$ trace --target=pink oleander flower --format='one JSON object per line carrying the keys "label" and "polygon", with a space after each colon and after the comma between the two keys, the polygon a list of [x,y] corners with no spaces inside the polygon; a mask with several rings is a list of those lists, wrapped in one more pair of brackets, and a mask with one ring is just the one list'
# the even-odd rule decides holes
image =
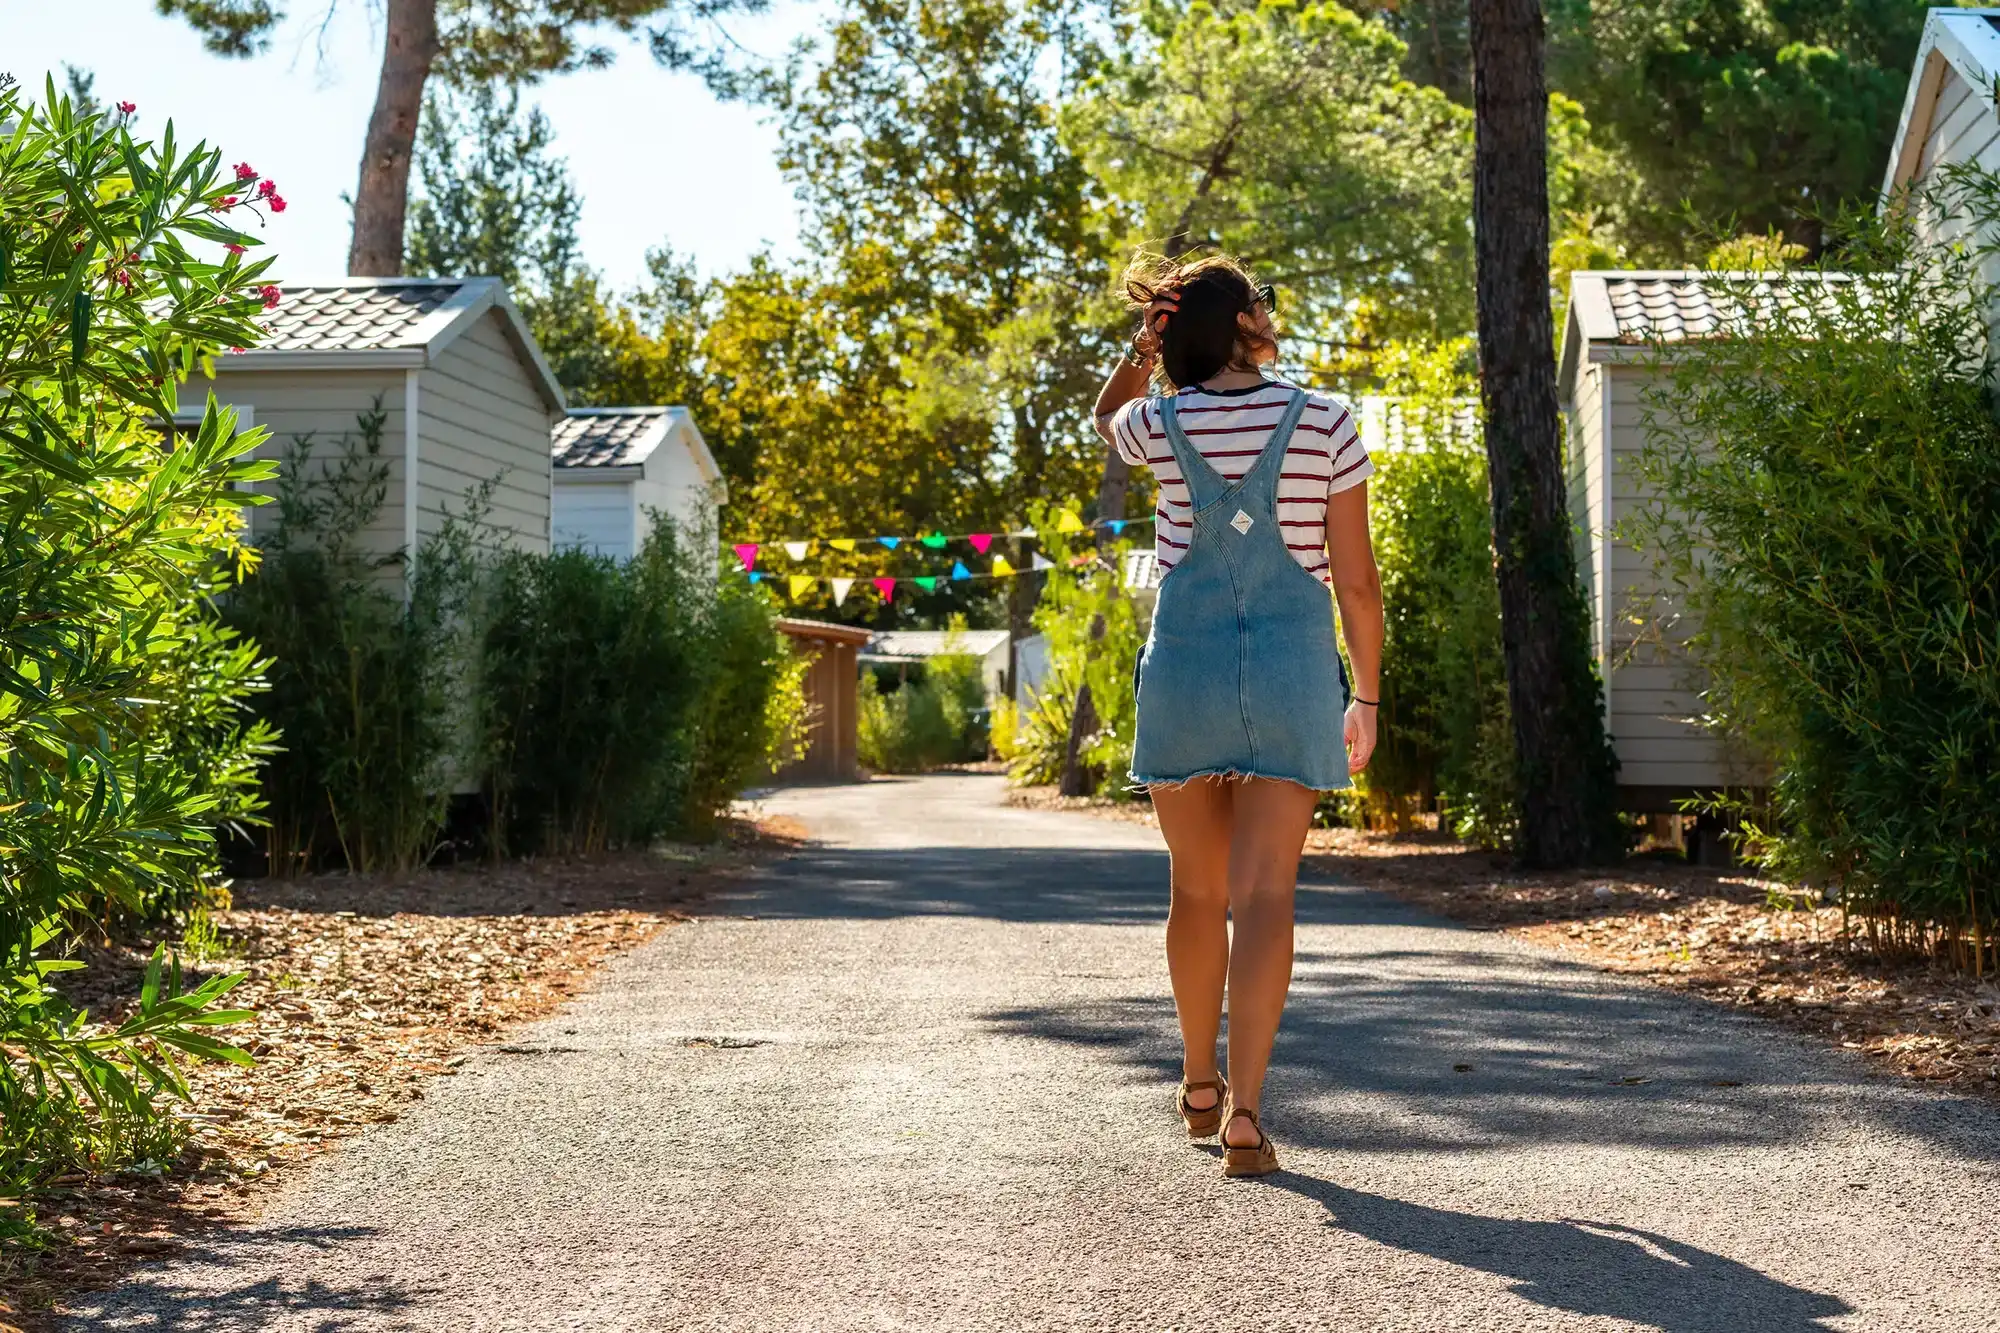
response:
{"label": "pink oleander flower", "polygon": [[264,285],[257,290],[266,310],[275,309],[280,302],[281,294],[279,288],[274,285]]}
{"label": "pink oleander flower", "polygon": [[242,181],[252,179],[257,176],[256,170],[246,162],[235,164],[233,169],[237,180]]}
{"label": "pink oleander flower", "polygon": [[269,205],[273,213],[282,213],[287,207],[286,202],[282,196],[272,193],[268,198]]}
{"label": "pink oleander flower", "polygon": [[127,101],[121,101],[116,104],[119,111],[124,115],[129,116],[135,112],[137,108],[135,103]]}
{"label": "pink oleander flower", "polygon": [[212,201],[213,207],[219,211],[226,211],[240,202],[240,197],[232,195],[227,196],[221,196]]}
{"label": "pink oleander flower", "polygon": [[259,198],[267,198],[273,196],[276,191],[276,186],[274,181],[270,179],[263,179],[258,183],[257,194]]}
{"label": "pink oleander flower", "polygon": [[243,354],[247,352],[247,348],[238,346],[229,348],[228,351],[231,354]]}
{"label": "pink oleander flower", "polygon": [[228,252],[232,254],[240,255],[246,252],[246,247],[232,243],[228,243],[225,247]]}
{"label": "pink oleander flower", "polygon": [[121,269],[114,274],[114,281],[118,282],[129,293],[132,286],[132,277],[128,271]]}

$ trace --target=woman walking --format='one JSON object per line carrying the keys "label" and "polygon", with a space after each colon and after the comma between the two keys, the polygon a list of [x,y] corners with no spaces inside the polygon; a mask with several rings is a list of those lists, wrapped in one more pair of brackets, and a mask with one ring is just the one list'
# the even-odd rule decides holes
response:
{"label": "woman walking", "polygon": [[[1143,313],[1132,356],[1112,373],[1096,405],[1096,427],[1129,464],[1152,467],[1159,489],[1155,544],[1163,576],[1149,638],[1136,671],[1137,723],[1131,778],[1149,789],[1172,859],[1166,954],[1186,1054],[1177,1105],[1191,1137],[1221,1132],[1225,1175],[1262,1175],[1279,1169],[1275,1149],[1259,1123],[1262,1084],[1291,978],[1297,865],[1319,792],[1348,786],[1374,750],[1383,623],[1380,584],[1368,532],[1365,482],[1372,470],[1349,410],[1337,400],[1264,375],[1278,353],[1273,293],[1228,257],[1209,257],[1184,265],[1145,261],[1127,274],[1128,296]],[[1215,1059],[1226,989],[1229,1015],[1226,1080]],[[1335,599],[1354,669],[1351,691],[1335,638]]]}

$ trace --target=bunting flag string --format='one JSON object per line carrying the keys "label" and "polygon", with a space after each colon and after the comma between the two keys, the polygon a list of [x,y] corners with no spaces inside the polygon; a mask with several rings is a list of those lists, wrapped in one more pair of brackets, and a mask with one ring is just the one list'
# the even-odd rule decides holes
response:
{"label": "bunting flag string", "polygon": [[[916,543],[930,550],[941,550],[953,541],[966,541],[978,555],[986,555],[995,541],[1004,538],[1033,539],[1039,535],[1033,527],[1008,532],[986,532],[951,534],[933,532],[913,535],[880,535],[869,538],[845,537],[787,537],[777,541],[744,542],[732,548],[746,572],[753,569],[761,551],[768,546],[778,546],[795,563],[811,556],[819,541],[842,553],[855,553],[864,542],[873,542],[893,552],[906,543]],[[1125,527],[1154,523],[1154,516],[1129,519],[1101,520],[1085,523],[1073,510],[1059,511],[1055,527],[1058,534],[1078,534],[1101,528],[1108,529],[1114,536],[1121,535]]]}

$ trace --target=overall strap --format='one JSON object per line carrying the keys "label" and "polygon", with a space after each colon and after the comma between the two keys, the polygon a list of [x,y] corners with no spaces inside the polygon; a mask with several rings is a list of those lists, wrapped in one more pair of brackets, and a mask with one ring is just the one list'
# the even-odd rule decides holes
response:
{"label": "overall strap", "polygon": [[1207,507],[1227,491],[1230,487],[1192,444],[1179,423],[1177,395],[1166,395],[1161,402],[1161,416],[1168,443],[1188,487],[1191,510],[1197,512]]}
{"label": "overall strap", "polygon": [[1275,504],[1276,491],[1291,439],[1310,401],[1309,396],[1303,389],[1296,389],[1292,400],[1272,432],[1263,451],[1241,483],[1246,489],[1257,483]]}

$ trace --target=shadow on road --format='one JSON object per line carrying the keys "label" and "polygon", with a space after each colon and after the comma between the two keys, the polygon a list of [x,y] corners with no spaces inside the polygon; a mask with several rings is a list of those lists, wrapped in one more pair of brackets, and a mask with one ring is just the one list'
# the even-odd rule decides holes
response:
{"label": "shadow on road", "polygon": [[[283,1317],[291,1327],[302,1320],[317,1333],[333,1333],[364,1324],[376,1326],[374,1317],[409,1312],[428,1293],[379,1277],[336,1286],[312,1278],[296,1282],[270,1276],[232,1288],[213,1275],[240,1266],[267,1273],[273,1262],[272,1251],[295,1245],[328,1252],[347,1242],[377,1235],[378,1228],[325,1226],[215,1233],[166,1266],[143,1269],[118,1284],[115,1301],[100,1309],[91,1309],[57,1326],[68,1329],[135,1327],[162,1333],[237,1333],[264,1329]],[[188,1287],[174,1280],[175,1270],[190,1265],[211,1275],[201,1287]]]}
{"label": "shadow on road", "polygon": [[1268,1178],[1268,1186],[1291,1191],[1326,1207],[1330,1227],[1410,1253],[1509,1278],[1512,1293],[1543,1306],[1588,1316],[1619,1320],[1671,1333],[1828,1333],[1824,1321],[1852,1310],[1840,1299],[1786,1284],[1746,1265],[1660,1235],[1621,1226],[1580,1220],[1523,1221],[1423,1206],[1351,1189],[1315,1177],[1288,1172]]}

